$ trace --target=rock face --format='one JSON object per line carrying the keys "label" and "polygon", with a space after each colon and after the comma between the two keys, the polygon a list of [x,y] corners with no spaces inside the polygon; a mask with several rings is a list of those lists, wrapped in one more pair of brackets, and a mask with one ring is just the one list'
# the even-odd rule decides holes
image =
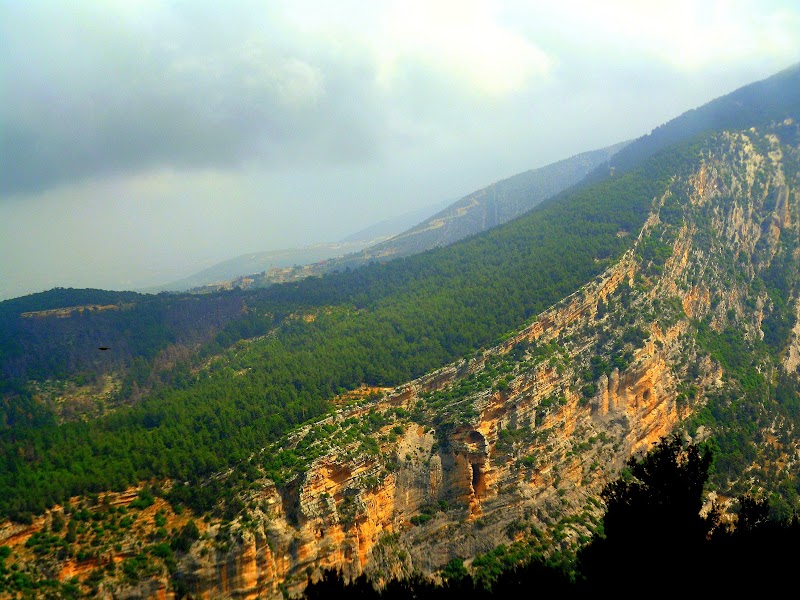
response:
{"label": "rock face", "polygon": [[[347,578],[366,573],[377,583],[418,572],[434,574],[455,557],[469,562],[500,545],[523,544],[544,553],[586,542],[602,513],[598,493],[632,455],[646,450],[704,405],[707,397],[725,385],[725,369],[697,343],[698,321],[717,332],[732,322],[754,340],[771,302],[766,292],[750,293],[752,278],[769,267],[786,237],[797,238],[798,194],[784,172],[785,150],[776,138],[754,132],[720,135],[714,147],[691,172],[676,175],[664,196],[653,199],[652,211],[633,248],[594,280],[543,313],[501,344],[384,393],[343,404],[336,413],[293,434],[286,442],[264,449],[264,455],[281,457],[293,452],[312,458],[301,467],[289,466],[256,480],[239,498],[244,509],[229,523],[211,518],[189,550],[178,555],[171,576],[163,572],[105,597],[171,598],[176,592],[198,599],[274,599],[297,595],[326,568],[340,569]],[[783,364],[791,372],[800,364],[800,330],[795,322]]]}

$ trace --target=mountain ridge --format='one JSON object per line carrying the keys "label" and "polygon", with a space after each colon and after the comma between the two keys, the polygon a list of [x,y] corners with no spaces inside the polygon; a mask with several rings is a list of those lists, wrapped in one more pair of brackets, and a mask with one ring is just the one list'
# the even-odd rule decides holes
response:
{"label": "mountain ridge", "polygon": [[739,129],[751,126],[755,122],[761,122],[773,115],[779,119],[789,118],[800,120],[798,101],[800,94],[800,61],[768,77],[744,86],[695,108],[689,110],[659,126],[649,133],[634,140],[609,160],[608,165],[599,167],[587,179],[593,181],[607,176],[611,170],[624,172],[666,146],[687,140],[706,131],[726,129]]}
{"label": "mountain ridge", "polygon": [[[502,179],[449,204],[427,219],[416,221],[407,229],[384,240],[375,241],[358,250],[311,263],[277,266],[263,272],[244,275],[208,287],[213,289],[256,288],[357,268],[371,262],[382,262],[415,254],[454,243],[462,239],[479,234],[523,214],[551,196],[579,183],[595,166],[605,163],[612,155],[630,142],[620,142],[601,149],[580,153],[564,159]],[[194,287],[191,292],[208,291],[206,287]]]}
{"label": "mountain ridge", "polygon": [[370,246],[353,256],[347,256],[326,267],[333,270],[354,267],[372,260],[384,260],[408,255],[451,244],[459,240],[485,231],[521,215],[535,207],[540,202],[576,184],[596,166],[607,161],[630,142],[625,141],[601,149],[580,153],[539,168],[533,169],[502,179],[466,196],[413,227],[389,239]]}

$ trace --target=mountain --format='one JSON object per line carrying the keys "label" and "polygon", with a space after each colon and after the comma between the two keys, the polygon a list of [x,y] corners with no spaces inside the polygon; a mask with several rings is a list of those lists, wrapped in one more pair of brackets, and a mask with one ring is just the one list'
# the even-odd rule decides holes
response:
{"label": "mountain", "polygon": [[586,152],[537,169],[533,169],[494,183],[444,207],[434,215],[421,221],[417,220],[406,230],[362,249],[316,263],[275,270],[251,278],[246,283],[240,279],[230,282],[230,286],[236,285],[261,287],[355,268],[371,262],[381,262],[452,244],[462,239],[475,235],[518,217],[548,198],[578,183],[600,165],[607,164],[610,158],[629,142],[622,142],[602,149]]}
{"label": "mountain", "polygon": [[397,217],[390,219],[386,219],[353,234],[343,239],[342,242],[349,242],[363,240],[381,240],[388,239],[400,233],[426,219],[452,203],[452,200],[446,200],[433,205],[420,209],[407,212]]}
{"label": "mountain", "polygon": [[622,142],[602,149],[586,152],[537,169],[533,169],[499,181],[468,195],[407,230],[389,239],[370,246],[358,253],[338,259],[327,266],[328,270],[352,267],[374,260],[383,260],[414,254],[437,247],[446,246],[464,238],[477,234],[509,221],[527,212],[546,199],[576,184],[599,165],[606,163],[629,142]]}
{"label": "mountain", "polygon": [[245,287],[252,282],[254,275],[265,276],[267,272],[317,263],[354,253],[389,238],[425,218],[438,209],[439,205],[405,213],[395,218],[387,219],[352,234],[337,242],[320,243],[298,248],[282,249],[244,254],[216,264],[190,276],[168,284],[138,290],[143,293],[158,293],[163,291],[178,292],[191,290],[196,291],[206,291],[219,288],[232,287],[236,284]]}
{"label": "mountain", "polygon": [[360,250],[373,243],[379,238],[329,243],[321,243],[299,248],[291,248],[245,254],[217,263],[190,276],[165,285],[151,287],[139,291],[146,293],[158,293],[163,291],[178,292],[191,290],[200,291],[219,288],[232,287],[231,282],[238,279],[244,280],[253,275],[265,274],[268,270],[287,268],[315,263]]}
{"label": "mountain", "polygon": [[[381,584],[394,577],[467,573],[490,586],[503,571],[534,557],[575,569],[575,552],[602,533],[605,484],[627,475],[628,462],[674,432],[712,452],[702,510],[721,510],[721,523],[747,524],[748,495],[769,502],[759,519],[785,519],[798,509],[797,429],[800,425],[800,281],[797,270],[800,253],[800,91],[794,69],[769,80],[770,98],[745,94],[747,121],[730,114],[719,128],[690,133],[629,165],[558,193],[516,219],[469,238],[424,253],[257,290],[115,298],[98,291],[64,290],[0,304],[3,358],[4,386],[0,438],[0,511],[8,517],[0,536],[2,593],[42,590],[58,594],[142,597],[295,597],[328,567]],[[85,348],[106,331],[109,347],[130,343],[139,307],[148,306],[143,356],[130,353],[101,372]],[[179,315],[184,304],[199,309],[161,336],[159,302]],[[191,322],[206,323],[205,313],[219,319],[189,336]],[[636,529],[653,533],[659,524],[643,521]]]}

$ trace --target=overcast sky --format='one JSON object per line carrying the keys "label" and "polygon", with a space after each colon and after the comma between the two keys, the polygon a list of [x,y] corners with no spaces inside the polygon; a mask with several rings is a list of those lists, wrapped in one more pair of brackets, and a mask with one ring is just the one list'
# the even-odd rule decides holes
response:
{"label": "overcast sky", "polygon": [[683,112],[800,61],[800,3],[767,1],[635,0],[458,1],[310,1],[0,0],[0,299],[61,286],[130,289],[171,281],[238,254],[335,241],[384,219],[460,197],[500,179],[580,153],[639,136]]}

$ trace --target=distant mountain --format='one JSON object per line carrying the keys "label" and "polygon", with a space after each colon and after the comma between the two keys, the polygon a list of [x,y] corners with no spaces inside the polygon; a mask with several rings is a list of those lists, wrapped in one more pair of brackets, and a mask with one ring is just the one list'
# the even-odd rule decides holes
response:
{"label": "distant mountain", "polygon": [[414,226],[451,204],[454,200],[446,200],[421,209],[408,212],[394,218],[386,219],[353,234],[340,241],[345,242],[358,242],[366,240],[372,240],[371,244],[377,243],[373,240],[379,240],[388,239],[401,233]]}
{"label": "distant mountain", "polygon": [[279,269],[312,264],[354,253],[391,237],[424,219],[442,207],[444,202],[427,207],[408,212],[396,217],[387,219],[352,234],[337,242],[329,242],[300,247],[243,254],[216,264],[190,276],[167,284],[137,290],[144,293],[156,293],[164,291],[175,292],[201,289],[205,287],[224,287],[232,283],[241,285],[249,275],[262,274],[272,269]]}
{"label": "distant mountain", "polygon": [[529,211],[542,201],[580,182],[587,174],[600,165],[605,164],[629,142],[623,142],[601,149],[582,153],[540,168],[530,170],[499,181],[468,195],[414,226],[390,239],[375,244],[357,253],[329,262],[325,270],[336,270],[360,265],[373,260],[382,260],[415,254],[432,248],[446,246],[465,238],[482,232],[509,221]]}
{"label": "distant mountain", "polygon": [[376,260],[381,261],[415,254],[437,247],[442,247],[492,228],[520,216],[548,198],[578,183],[598,166],[607,164],[612,157],[630,142],[625,141],[602,149],[582,153],[540,168],[527,171],[499,181],[454,202],[448,201],[428,208],[406,213],[398,217],[385,220],[351,235],[338,242],[317,244],[305,247],[245,254],[217,264],[191,276],[166,285],[150,287],[139,291],[153,293],[164,291],[205,291],[237,287],[260,287],[359,266]]}
{"label": "distant mountain", "polygon": [[[420,253],[434,248],[447,246],[457,241],[480,233],[519,217],[547,199],[577,184],[600,165],[607,165],[611,157],[630,142],[625,141],[602,149],[582,153],[546,166],[521,173],[494,183],[445,206],[433,216],[411,221],[403,232],[351,252],[312,264],[308,262],[270,270],[246,280],[240,277],[226,283],[224,287],[261,287],[354,268],[375,261],[379,262]],[[389,230],[379,224],[364,232],[382,233]],[[393,220],[388,223],[395,224],[400,220]]]}
{"label": "distant mountain", "polygon": [[238,278],[244,278],[252,274],[259,274],[274,268],[280,268],[311,264],[361,250],[375,240],[364,240],[344,242],[322,243],[309,246],[243,254],[216,264],[190,276],[165,285],[149,287],[138,291],[149,293],[156,293],[164,291],[179,292],[198,289],[208,286],[219,286]]}

